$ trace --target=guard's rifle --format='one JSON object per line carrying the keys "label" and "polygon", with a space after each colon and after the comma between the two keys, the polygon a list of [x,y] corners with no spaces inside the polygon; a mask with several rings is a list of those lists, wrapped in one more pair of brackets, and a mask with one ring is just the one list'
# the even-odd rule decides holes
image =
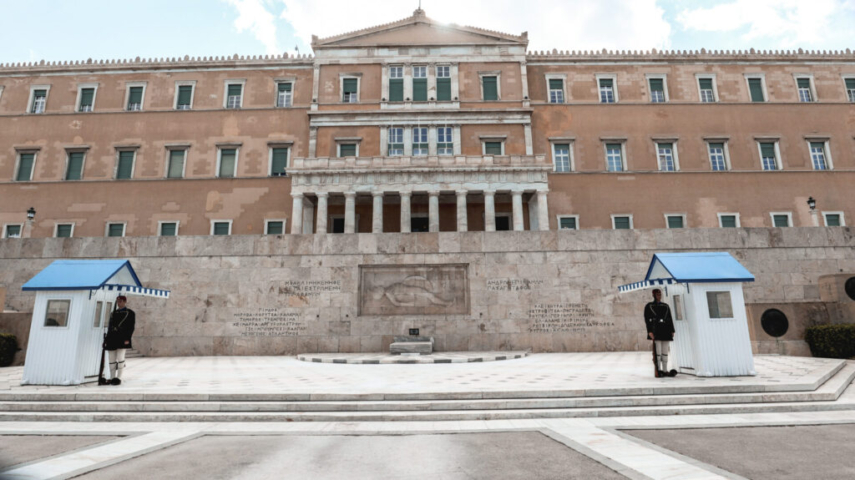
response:
{"label": "guard's rifle", "polygon": [[653,362],[654,366],[654,374],[656,378],[659,378],[660,376],[658,365],[658,358],[655,337],[652,341]]}
{"label": "guard's rifle", "polygon": [[108,385],[111,383],[104,378],[105,359],[106,353],[106,342],[107,334],[109,330],[109,323],[112,317],[112,314],[117,311],[117,304],[118,302],[114,300],[113,305],[113,310],[105,323],[104,333],[102,341],[102,348],[100,360],[100,365],[98,379],[98,385]]}

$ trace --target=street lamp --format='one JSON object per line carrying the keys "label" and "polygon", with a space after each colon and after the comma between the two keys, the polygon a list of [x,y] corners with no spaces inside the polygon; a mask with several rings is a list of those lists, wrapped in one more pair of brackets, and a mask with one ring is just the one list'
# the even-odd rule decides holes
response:
{"label": "street lamp", "polygon": [[36,210],[32,207],[30,207],[27,211],[27,217],[28,221],[32,222],[34,219],[36,214]]}
{"label": "street lamp", "polygon": [[816,205],[816,201],[811,195],[807,201],[807,203],[811,211],[815,211]]}
{"label": "street lamp", "polygon": [[815,227],[819,227],[819,222],[816,210],[816,201],[811,195],[807,201],[807,203],[810,209],[810,212],[814,226]]}
{"label": "street lamp", "polygon": [[27,223],[25,228],[26,232],[25,238],[29,238],[32,233],[33,224],[36,213],[36,211],[32,206],[26,211],[27,217]]}

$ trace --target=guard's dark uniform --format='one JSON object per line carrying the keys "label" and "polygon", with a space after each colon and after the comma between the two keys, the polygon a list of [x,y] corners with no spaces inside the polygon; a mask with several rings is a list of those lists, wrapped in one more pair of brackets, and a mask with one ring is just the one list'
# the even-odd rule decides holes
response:
{"label": "guard's dark uniform", "polygon": [[[656,367],[659,372],[658,376],[669,372],[668,366],[668,359],[670,351],[670,344],[673,340],[675,331],[669,305],[667,303],[654,301],[647,304],[644,310],[644,315],[646,327],[648,334],[653,333],[655,342],[656,352]],[[672,376],[676,373],[676,370],[670,372]]]}
{"label": "guard's dark uniform", "polygon": [[[135,312],[127,307],[112,313],[108,325],[108,329],[105,342],[107,351],[111,351],[121,349],[128,349],[132,348],[132,337],[135,327]],[[126,340],[129,343],[125,344]]]}

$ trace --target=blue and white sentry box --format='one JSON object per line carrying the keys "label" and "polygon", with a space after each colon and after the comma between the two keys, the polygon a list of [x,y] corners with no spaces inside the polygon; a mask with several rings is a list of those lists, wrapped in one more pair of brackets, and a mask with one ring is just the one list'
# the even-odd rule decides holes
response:
{"label": "blue and white sentry box", "polygon": [[22,286],[22,290],[37,292],[35,301],[22,381],[23,385],[76,385],[90,381],[97,381],[103,338],[117,295],[130,295],[169,298],[170,291],[144,288],[128,260],[56,260]]}
{"label": "blue and white sentry box", "polygon": [[655,253],[644,281],[618,287],[621,294],[645,289],[660,288],[663,293],[662,301],[670,304],[676,332],[671,351],[670,367],[684,373],[707,377],[756,375],[747,322],[742,284],[755,281],[755,277],[727,252],[710,252],[706,253]]}

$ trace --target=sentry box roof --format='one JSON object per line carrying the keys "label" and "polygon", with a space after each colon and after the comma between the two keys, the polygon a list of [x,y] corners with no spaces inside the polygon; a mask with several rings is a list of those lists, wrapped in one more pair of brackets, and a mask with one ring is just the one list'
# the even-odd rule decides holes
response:
{"label": "sentry box roof", "polygon": [[625,293],[657,286],[678,283],[712,283],[753,282],[756,278],[732,256],[726,252],[704,252],[702,253],[658,253],[654,255],[644,281],[634,283],[618,287],[620,293]]}
{"label": "sentry box roof", "polygon": [[143,296],[149,296],[163,298],[169,298],[170,291],[144,288],[141,284],[129,260],[56,260],[22,286],[23,291],[53,291],[86,290],[92,291],[102,289]]}

